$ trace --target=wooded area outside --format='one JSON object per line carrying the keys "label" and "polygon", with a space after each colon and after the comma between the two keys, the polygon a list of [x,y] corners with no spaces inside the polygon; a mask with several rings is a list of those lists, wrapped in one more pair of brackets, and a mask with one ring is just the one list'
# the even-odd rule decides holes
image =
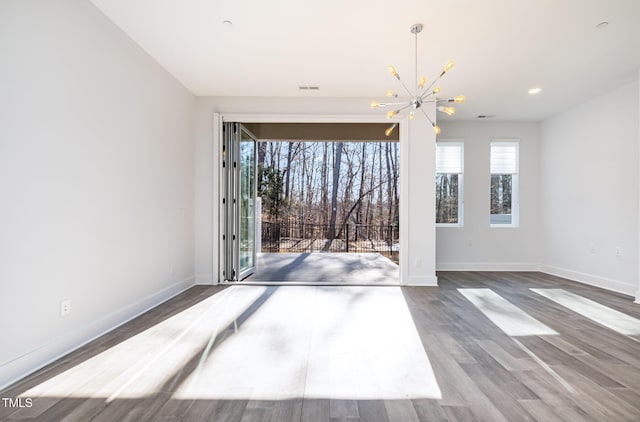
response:
{"label": "wooded area outside", "polygon": [[436,176],[436,223],[443,224],[455,224],[459,223],[459,174],[443,173],[438,173]]}
{"label": "wooded area outside", "polygon": [[319,226],[326,227],[326,239],[329,247],[333,239],[341,239],[351,225],[351,238],[360,234],[371,233],[371,227],[390,227],[396,230],[378,230],[374,232],[395,233],[385,240],[390,244],[397,240],[399,221],[399,142],[323,142],[269,141],[258,143],[258,196],[262,198],[262,222],[269,224],[277,223],[283,227],[304,227]]}
{"label": "wooded area outside", "polygon": [[[492,219],[492,224],[511,223],[512,205],[512,196],[513,192],[512,185],[513,175],[509,174],[491,174],[490,201],[490,212]],[[502,220],[498,216],[506,216]]]}

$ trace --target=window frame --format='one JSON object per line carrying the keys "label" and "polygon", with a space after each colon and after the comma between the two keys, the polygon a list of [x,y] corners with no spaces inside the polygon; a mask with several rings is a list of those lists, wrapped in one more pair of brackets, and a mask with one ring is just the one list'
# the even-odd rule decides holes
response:
{"label": "window frame", "polygon": [[458,221],[455,223],[441,223],[435,222],[437,228],[444,227],[464,227],[464,184],[465,162],[464,156],[465,152],[464,144],[464,140],[459,138],[447,138],[443,139],[437,139],[436,144],[436,158],[437,156],[437,149],[439,144],[445,144],[459,146],[461,149],[461,173],[442,173],[437,171],[437,161],[436,164],[434,178],[439,174],[458,174]]}
{"label": "window frame", "polygon": [[[520,224],[519,211],[520,194],[519,187],[520,165],[520,139],[514,138],[494,138],[490,140],[489,157],[489,224],[490,228],[518,228]],[[502,174],[512,174],[511,187],[511,195],[512,199],[511,210],[511,223],[491,223],[491,179],[493,175],[499,175]],[[516,173],[493,173],[491,170],[491,165],[492,149],[494,145],[511,145],[515,146],[516,152]]]}

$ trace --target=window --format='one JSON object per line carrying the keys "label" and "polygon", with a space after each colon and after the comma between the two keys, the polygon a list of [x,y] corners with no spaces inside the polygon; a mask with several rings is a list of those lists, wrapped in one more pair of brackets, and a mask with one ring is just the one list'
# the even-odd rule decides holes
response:
{"label": "window", "polygon": [[436,144],[436,224],[440,226],[462,226],[463,222],[463,163],[464,151],[462,142],[440,141]]}
{"label": "window", "polygon": [[518,227],[518,183],[519,161],[519,142],[516,140],[506,140],[504,141],[492,141],[491,146],[490,163],[491,173],[490,196],[490,223],[491,227]]}

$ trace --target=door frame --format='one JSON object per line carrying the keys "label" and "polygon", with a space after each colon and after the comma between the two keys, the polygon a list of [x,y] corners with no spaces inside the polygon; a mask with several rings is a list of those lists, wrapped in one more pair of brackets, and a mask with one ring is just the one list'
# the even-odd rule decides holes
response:
{"label": "door frame", "polygon": [[408,205],[409,189],[407,164],[409,160],[409,146],[408,117],[388,119],[384,116],[356,115],[325,115],[255,114],[213,113],[213,205],[213,241],[218,243],[218,249],[214,251],[212,262],[219,267],[211,273],[218,275],[216,283],[224,283],[223,270],[221,263],[221,251],[224,246],[220,231],[223,216],[221,212],[221,187],[223,172],[221,161],[221,144],[223,123],[234,122],[241,123],[398,123],[400,150],[400,181],[400,199],[399,207],[400,221],[400,285],[409,284],[408,241]]}
{"label": "door frame", "polygon": [[[216,160],[219,170],[218,197],[218,209],[219,217],[218,222],[219,240],[218,263],[219,271],[218,282],[238,282],[255,272],[257,255],[255,239],[255,202],[257,194],[256,177],[257,137],[240,122],[222,122],[220,127],[221,133],[221,143],[218,147],[218,160]],[[242,154],[242,146],[245,139],[253,143],[253,164],[251,190],[254,205],[253,210],[254,215],[253,232],[249,231],[254,238],[253,247],[251,251],[253,257],[251,266],[242,269],[242,217],[243,213],[242,200],[243,175]]]}

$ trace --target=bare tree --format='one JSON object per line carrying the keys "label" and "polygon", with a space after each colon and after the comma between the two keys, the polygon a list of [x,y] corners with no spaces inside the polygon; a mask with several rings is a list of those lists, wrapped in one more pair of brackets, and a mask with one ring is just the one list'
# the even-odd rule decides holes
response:
{"label": "bare tree", "polygon": [[324,248],[325,251],[329,250],[332,242],[335,237],[335,226],[337,214],[337,209],[338,205],[337,201],[338,193],[338,186],[341,166],[342,158],[342,152],[344,144],[343,142],[338,142],[335,146],[334,168],[332,174],[332,188],[330,217],[327,235],[327,241]]}
{"label": "bare tree", "polygon": [[329,144],[324,142],[323,147],[323,156],[321,170],[321,199],[320,210],[321,214],[320,218],[321,224],[326,224],[327,220],[328,193],[328,154]]}

